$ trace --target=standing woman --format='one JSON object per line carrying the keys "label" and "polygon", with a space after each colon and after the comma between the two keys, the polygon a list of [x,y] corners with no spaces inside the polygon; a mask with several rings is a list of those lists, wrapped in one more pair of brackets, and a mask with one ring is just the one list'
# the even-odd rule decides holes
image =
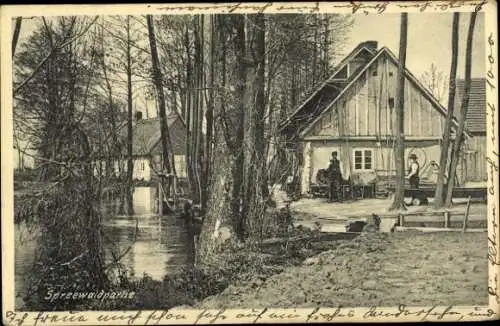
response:
{"label": "standing woman", "polygon": [[411,154],[409,157],[410,162],[410,166],[409,171],[407,178],[409,179],[410,187],[416,189],[420,188],[419,187],[419,173],[420,168],[419,163],[418,163],[416,154]]}

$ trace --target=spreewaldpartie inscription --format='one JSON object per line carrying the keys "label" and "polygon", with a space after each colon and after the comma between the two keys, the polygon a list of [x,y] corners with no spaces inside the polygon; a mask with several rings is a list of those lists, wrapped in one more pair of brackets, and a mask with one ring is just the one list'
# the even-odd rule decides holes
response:
{"label": "spreewaldpartie inscription", "polygon": [[172,4],[135,6],[59,7],[2,7],[2,57],[2,111],[2,161],[2,246],[4,271],[3,320],[8,325],[73,325],[118,324],[128,325],[382,321],[464,321],[497,319],[499,298],[498,135],[496,4],[488,1],[353,2]]}
{"label": "spreewaldpartie inscription", "polygon": [[95,299],[99,300],[114,299],[133,299],[135,296],[135,292],[128,291],[112,292],[106,292],[102,290],[99,292],[54,292],[50,289],[44,299],[52,302],[56,300],[69,300],[86,299],[90,300]]}

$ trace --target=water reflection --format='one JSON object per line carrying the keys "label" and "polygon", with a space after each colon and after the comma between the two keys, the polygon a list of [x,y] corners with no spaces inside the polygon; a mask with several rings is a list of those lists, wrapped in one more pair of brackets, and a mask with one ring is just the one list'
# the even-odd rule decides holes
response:
{"label": "water reflection", "polygon": [[[189,266],[192,262],[192,243],[188,237],[187,230],[183,221],[177,216],[167,216],[159,217],[155,212],[154,197],[155,189],[146,187],[137,187],[133,195],[135,216],[118,215],[118,201],[110,201],[103,203],[102,208],[103,239],[106,265],[112,263],[117,258],[126,271],[127,275],[132,278],[139,278],[146,274],[159,281],[166,275],[178,272],[180,267]],[[22,301],[20,295],[24,288],[24,281],[29,272],[35,256],[37,232],[27,231],[25,226],[16,226],[16,249],[15,253],[16,293],[16,304],[18,308]],[[25,234],[30,234],[29,239]]]}
{"label": "water reflection", "polygon": [[113,263],[113,257],[121,257],[120,262],[127,270],[129,277],[141,277],[145,274],[159,280],[165,275],[177,272],[180,267],[190,264],[192,260],[190,241],[183,220],[174,215],[159,217],[154,211],[154,188],[140,187],[135,189],[134,196],[134,209],[136,214],[134,216],[116,215],[118,205],[117,201],[105,203],[102,207],[103,215],[103,229],[106,259],[106,263]]}

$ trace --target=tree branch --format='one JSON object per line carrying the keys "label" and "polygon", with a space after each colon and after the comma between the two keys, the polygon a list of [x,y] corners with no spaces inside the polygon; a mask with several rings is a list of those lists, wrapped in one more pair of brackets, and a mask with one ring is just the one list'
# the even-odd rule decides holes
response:
{"label": "tree branch", "polygon": [[[61,44],[51,48],[51,50],[48,55],[43,58],[42,60],[30,75],[14,89],[13,93],[16,94],[32,80],[47,61],[53,55],[58,51],[65,47],[69,45],[77,39],[84,35],[97,20],[98,15],[81,33],[66,41]],[[43,24],[46,24],[45,19]]]}

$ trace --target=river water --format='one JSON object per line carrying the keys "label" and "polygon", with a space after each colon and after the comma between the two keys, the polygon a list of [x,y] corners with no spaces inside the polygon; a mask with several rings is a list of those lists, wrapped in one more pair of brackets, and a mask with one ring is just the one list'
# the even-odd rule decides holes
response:
{"label": "river water", "polygon": [[[103,220],[103,239],[106,263],[112,262],[111,251],[118,257],[123,256],[120,261],[132,279],[142,278],[146,274],[156,280],[161,280],[165,275],[176,273],[181,267],[188,266],[192,261],[192,251],[183,219],[173,215],[160,217],[154,211],[154,188],[144,187],[136,187],[133,198],[135,215],[131,216],[120,215],[116,214],[116,202],[107,202],[102,204]],[[40,236],[35,226],[30,228],[22,224],[15,226],[15,279],[16,309],[22,307],[22,294],[25,288],[25,280],[33,263],[36,253],[36,239]]]}

